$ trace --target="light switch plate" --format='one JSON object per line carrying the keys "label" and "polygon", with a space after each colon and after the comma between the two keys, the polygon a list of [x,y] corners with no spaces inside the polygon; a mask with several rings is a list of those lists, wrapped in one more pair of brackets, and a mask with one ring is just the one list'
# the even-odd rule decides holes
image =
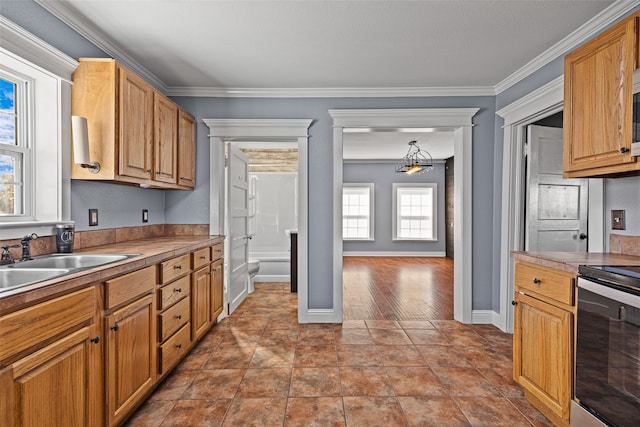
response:
{"label": "light switch plate", "polygon": [[610,227],[614,230],[626,230],[625,214],[625,210],[612,210],[611,213],[612,219],[611,221],[612,227]]}
{"label": "light switch plate", "polygon": [[97,226],[98,224],[98,209],[89,209],[89,226]]}

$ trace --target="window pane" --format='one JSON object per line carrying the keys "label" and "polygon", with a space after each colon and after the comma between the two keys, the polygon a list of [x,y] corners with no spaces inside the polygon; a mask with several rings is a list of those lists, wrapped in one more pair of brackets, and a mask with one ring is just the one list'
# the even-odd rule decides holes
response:
{"label": "window pane", "polygon": [[0,143],[5,144],[16,145],[16,113],[15,104],[16,84],[0,78]]}
{"label": "window pane", "polygon": [[16,215],[24,213],[22,192],[23,187],[22,180],[22,154],[0,150],[0,215]]}

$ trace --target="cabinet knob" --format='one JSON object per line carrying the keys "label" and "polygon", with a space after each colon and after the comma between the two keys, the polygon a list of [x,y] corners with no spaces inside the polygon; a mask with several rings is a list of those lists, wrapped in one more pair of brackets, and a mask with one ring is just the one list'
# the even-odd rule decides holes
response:
{"label": "cabinet knob", "polygon": [[210,276],[211,276],[211,272],[207,272],[207,275]]}
{"label": "cabinet knob", "polygon": [[174,266],[175,269],[180,270],[183,268],[182,265],[178,265]]}
{"label": "cabinet knob", "polygon": [[533,281],[534,284],[540,284],[541,282],[541,280],[537,278],[534,278]]}
{"label": "cabinet knob", "polygon": [[96,338],[91,338],[90,341],[95,344],[99,343],[100,341],[100,337],[98,336],[94,337]]}
{"label": "cabinet knob", "polygon": [[174,346],[178,349],[179,349],[183,346],[180,344],[178,344]]}
{"label": "cabinet knob", "polygon": [[119,329],[119,327],[116,323],[115,325],[110,328],[110,329],[114,331],[118,331]]}
{"label": "cabinet knob", "polygon": [[152,169],[147,169],[146,171],[147,173],[151,173],[152,171]]}
{"label": "cabinet knob", "polygon": [[174,291],[175,292],[181,293],[182,291],[182,289],[180,288],[175,288]]}
{"label": "cabinet knob", "polygon": [[512,300],[511,304],[514,306],[516,306],[518,303],[514,300]]}
{"label": "cabinet knob", "polygon": [[176,315],[175,318],[179,320],[182,318],[182,315]]}
{"label": "cabinet knob", "polygon": [[620,151],[620,153],[624,154],[630,151],[629,148],[625,147],[621,147],[619,151]]}
{"label": "cabinet knob", "polygon": [[201,256],[200,258],[201,260],[205,260],[206,258],[206,256]]}
{"label": "cabinet knob", "polygon": [[181,177],[178,179],[183,180],[185,179],[185,177]]}

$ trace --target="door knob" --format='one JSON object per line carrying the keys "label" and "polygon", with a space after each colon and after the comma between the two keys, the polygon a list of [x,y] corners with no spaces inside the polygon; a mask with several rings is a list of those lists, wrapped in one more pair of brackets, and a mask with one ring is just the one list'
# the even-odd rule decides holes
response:
{"label": "door knob", "polygon": [[587,234],[584,233],[580,233],[579,235],[579,239],[582,240],[584,240],[588,238]]}

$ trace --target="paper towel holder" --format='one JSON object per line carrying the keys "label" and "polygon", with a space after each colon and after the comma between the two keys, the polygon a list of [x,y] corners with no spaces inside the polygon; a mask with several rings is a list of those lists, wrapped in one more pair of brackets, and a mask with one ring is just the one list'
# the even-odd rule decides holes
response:
{"label": "paper towel holder", "polygon": [[89,169],[90,173],[97,174],[100,170],[100,166],[99,162],[90,162],[89,148],[87,118],[79,116],[72,116],[72,131],[73,141],[74,163],[84,168]]}

